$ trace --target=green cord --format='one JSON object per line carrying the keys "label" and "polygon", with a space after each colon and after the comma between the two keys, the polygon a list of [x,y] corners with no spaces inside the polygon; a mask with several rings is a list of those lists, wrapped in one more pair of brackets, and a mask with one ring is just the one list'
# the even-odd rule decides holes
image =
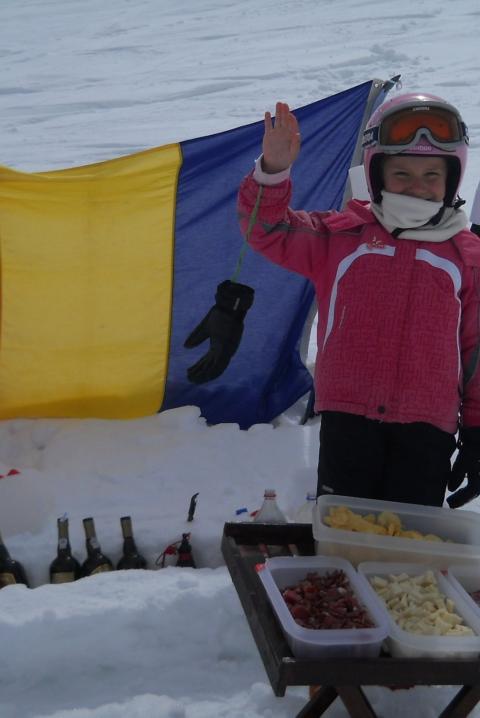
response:
{"label": "green cord", "polygon": [[257,218],[258,212],[263,191],[263,185],[259,185],[256,201],[251,215],[249,221],[244,241],[242,246],[240,252],[236,267],[231,279],[232,283],[237,281],[243,262],[245,253],[247,249],[250,236]]}

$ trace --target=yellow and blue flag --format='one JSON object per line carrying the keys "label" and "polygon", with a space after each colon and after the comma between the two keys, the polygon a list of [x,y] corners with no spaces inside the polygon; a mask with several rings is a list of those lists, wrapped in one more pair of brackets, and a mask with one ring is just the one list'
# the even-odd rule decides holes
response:
{"label": "yellow and blue flag", "polygon": [[[209,423],[236,422],[243,428],[272,419],[311,389],[312,380],[299,355],[299,340],[313,300],[313,288],[307,280],[277,267],[248,249],[237,281],[255,288],[255,301],[246,318],[242,344],[222,376],[206,385],[193,385],[187,379],[187,369],[207,351],[205,345],[193,350],[184,349],[184,340],[212,306],[217,285],[233,275],[243,244],[236,217],[236,196],[239,183],[261,151],[263,121],[218,134],[169,145],[91,165],[50,172],[24,173],[0,166],[0,240],[1,292],[0,335],[0,418],[31,417],[72,417],[133,418],[184,405],[198,405]],[[302,130],[302,150],[293,170],[294,188],[293,206],[309,209],[340,208],[348,174],[372,83],[368,82],[295,111]]]}

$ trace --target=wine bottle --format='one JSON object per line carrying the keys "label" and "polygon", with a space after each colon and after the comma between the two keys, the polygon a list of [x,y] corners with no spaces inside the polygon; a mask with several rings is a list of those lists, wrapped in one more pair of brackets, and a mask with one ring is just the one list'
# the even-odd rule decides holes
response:
{"label": "wine bottle", "polygon": [[286,517],[278,506],[276,500],[276,492],[272,489],[265,489],[263,503],[260,509],[255,515],[253,519],[254,522],[265,523],[287,523],[287,519]]}
{"label": "wine bottle", "polygon": [[81,568],[79,563],[76,558],[72,555],[69,537],[69,526],[67,517],[57,518],[58,542],[57,555],[50,565],[50,582],[54,584],[72,582],[81,577]]}
{"label": "wine bottle", "polygon": [[2,537],[0,533],[0,589],[8,585],[15,584],[24,584],[28,587],[29,585],[24,568],[20,562],[11,557],[7,548],[3,542]]}
{"label": "wine bottle", "polygon": [[125,516],[120,518],[122,532],[124,540],[123,545],[123,554],[117,565],[117,570],[134,569],[145,569],[147,566],[147,560],[138,552],[133,535],[131,516]]}
{"label": "wine bottle", "polygon": [[188,567],[197,568],[193,557],[191,544],[190,543],[190,533],[183,533],[181,542],[178,548],[178,556],[176,566],[181,567]]}
{"label": "wine bottle", "polygon": [[87,576],[98,573],[112,571],[113,565],[110,559],[102,553],[100,546],[97,539],[93,517],[83,519],[83,523],[86,537],[87,558],[82,565],[82,575]]}

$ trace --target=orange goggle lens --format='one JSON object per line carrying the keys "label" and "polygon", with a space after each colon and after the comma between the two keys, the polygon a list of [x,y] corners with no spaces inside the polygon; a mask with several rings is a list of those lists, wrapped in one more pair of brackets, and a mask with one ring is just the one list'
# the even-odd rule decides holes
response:
{"label": "orange goggle lens", "polygon": [[429,131],[433,139],[443,143],[458,142],[462,140],[463,132],[458,118],[450,111],[437,108],[432,108],[428,110],[423,109],[416,111],[409,110],[392,114],[383,119],[380,129],[379,144],[384,145],[403,145],[413,141],[418,130],[425,129]]}

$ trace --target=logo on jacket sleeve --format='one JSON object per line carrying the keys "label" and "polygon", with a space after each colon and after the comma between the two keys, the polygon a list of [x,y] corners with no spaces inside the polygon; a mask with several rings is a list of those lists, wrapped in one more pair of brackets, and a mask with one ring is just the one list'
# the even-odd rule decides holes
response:
{"label": "logo on jacket sleeve", "polygon": [[374,234],[372,239],[367,243],[367,248],[372,250],[373,249],[381,249],[385,247],[385,244],[383,240],[378,238],[375,234]]}

